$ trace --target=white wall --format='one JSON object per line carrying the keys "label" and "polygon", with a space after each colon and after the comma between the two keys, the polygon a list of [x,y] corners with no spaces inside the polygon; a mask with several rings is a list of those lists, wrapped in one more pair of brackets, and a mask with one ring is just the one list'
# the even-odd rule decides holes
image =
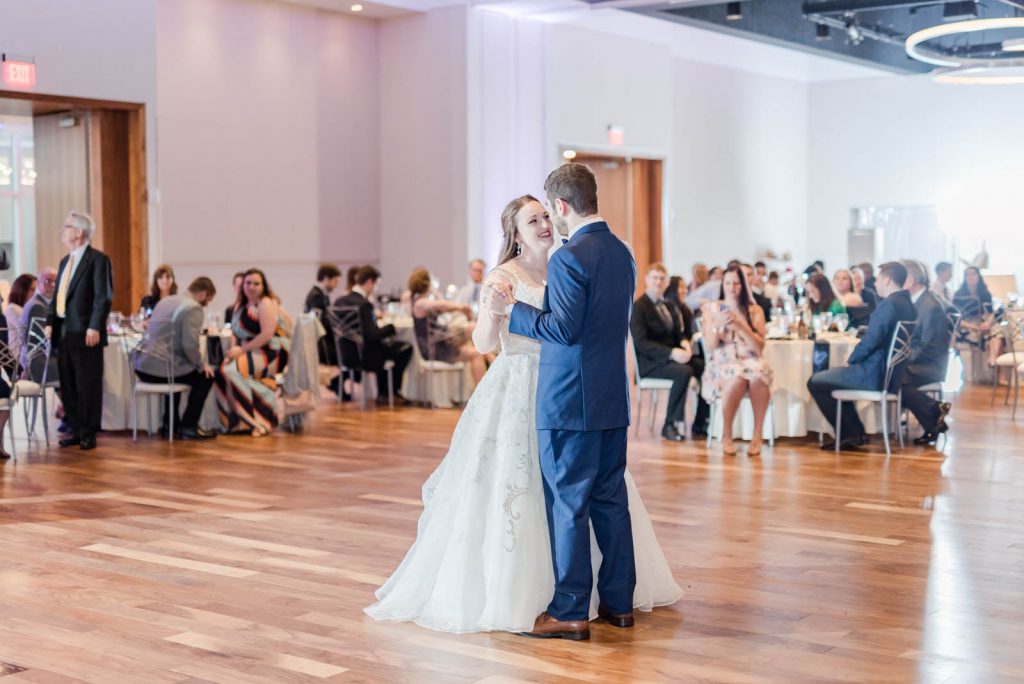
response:
{"label": "white wall", "polygon": [[1020,192],[1024,171],[1024,128],[1020,126],[1021,88],[937,85],[926,76],[894,79],[875,79],[837,84],[814,84],[810,87],[808,233],[810,251],[832,263],[843,263],[846,258],[846,231],[851,207],[873,205],[936,205],[940,227],[958,238],[960,255],[970,259],[986,238],[992,271],[1018,272],[1018,285],[1024,285],[1024,268]]}
{"label": "white wall", "polygon": [[376,28],[374,22],[266,1],[238,0],[160,0],[158,8],[159,166],[161,217],[158,231],[161,259],[174,265],[182,283],[199,274],[211,276],[222,289],[217,302],[226,303],[232,297],[228,287],[233,272],[258,265],[289,309],[298,312],[321,260],[361,262],[378,260],[376,199]]}
{"label": "white wall", "polygon": [[382,290],[402,289],[413,267],[426,266],[444,283],[461,283],[465,278],[467,256],[467,20],[465,8],[455,7],[387,20],[379,23],[380,93],[380,219]]}
{"label": "white wall", "polygon": [[[33,57],[35,61],[37,81],[34,93],[140,103],[146,106],[148,183],[151,195],[156,186],[156,73],[157,69],[155,41],[156,0],[31,0],[0,0],[0,46],[3,52]],[[36,239],[59,240],[59,226],[36,226]],[[150,204],[149,220],[151,227],[157,219],[157,208]],[[23,250],[23,254],[35,251],[34,244]]]}
{"label": "white wall", "polygon": [[751,258],[769,248],[778,255],[789,250],[796,265],[805,263],[807,180],[807,84],[698,62],[675,60],[673,72],[673,172],[669,191],[674,213],[665,258],[672,271],[688,276],[692,263],[722,264],[732,258]]}

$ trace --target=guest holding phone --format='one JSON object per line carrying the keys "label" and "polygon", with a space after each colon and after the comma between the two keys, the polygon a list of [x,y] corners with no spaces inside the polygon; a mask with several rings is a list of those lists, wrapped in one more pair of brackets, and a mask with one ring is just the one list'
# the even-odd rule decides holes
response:
{"label": "guest holding phone", "polygon": [[734,455],[736,451],[732,430],[733,421],[743,396],[749,392],[754,414],[754,428],[748,454],[754,456],[760,454],[764,421],[770,399],[773,376],[772,370],[762,356],[766,334],[765,318],[761,308],[755,304],[740,265],[733,265],[726,269],[723,277],[721,299],[716,302],[706,302],[702,307],[703,333],[707,360],[702,382],[702,394],[709,403],[721,400],[723,408],[723,427],[722,434],[723,454]]}

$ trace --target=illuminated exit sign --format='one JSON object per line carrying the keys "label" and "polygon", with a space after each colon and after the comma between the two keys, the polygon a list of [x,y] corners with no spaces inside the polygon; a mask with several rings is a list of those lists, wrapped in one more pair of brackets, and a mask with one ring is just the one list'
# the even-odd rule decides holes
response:
{"label": "illuminated exit sign", "polygon": [[4,54],[2,58],[2,77],[4,85],[9,88],[22,90],[35,88],[36,82],[36,76],[34,59]]}

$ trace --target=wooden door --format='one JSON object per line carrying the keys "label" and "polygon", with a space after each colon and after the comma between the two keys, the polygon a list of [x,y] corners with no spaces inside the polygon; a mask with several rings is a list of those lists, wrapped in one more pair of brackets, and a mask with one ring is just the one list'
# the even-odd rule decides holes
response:
{"label": "wooden door", "polygon": [[46,267],[56,268],[67,251],[60,240],[62,223],[71,209],[89,211],[90,205],[88,138],[88,113],[79,111],[37,115],[33,117],[33,138],[37,176],[35,180],[36,238],[36,270]]}

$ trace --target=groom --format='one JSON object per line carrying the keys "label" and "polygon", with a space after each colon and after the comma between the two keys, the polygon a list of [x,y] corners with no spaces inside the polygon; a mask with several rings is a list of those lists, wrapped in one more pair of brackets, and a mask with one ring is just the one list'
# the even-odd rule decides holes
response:
{"label": "groom", "polygon": [[630,516],[624,477],[630,411],[625,352],[637,268],[629,249],[611,231],[598,212],[596,180],[589,167],[568,162],[551,173],[544,183],[552,220],[566,243],[551,256],[543,310],[518,301],[510,310],[510,332],[542,341],[537,396],[537,425],[555,578],[555,595],[526,637],[589,639],[589,610],[593,584],[590,545],[590,523],[603,557],[598,575],[599,617],[620,628],[633,626],[633,593],[636,580]]}

